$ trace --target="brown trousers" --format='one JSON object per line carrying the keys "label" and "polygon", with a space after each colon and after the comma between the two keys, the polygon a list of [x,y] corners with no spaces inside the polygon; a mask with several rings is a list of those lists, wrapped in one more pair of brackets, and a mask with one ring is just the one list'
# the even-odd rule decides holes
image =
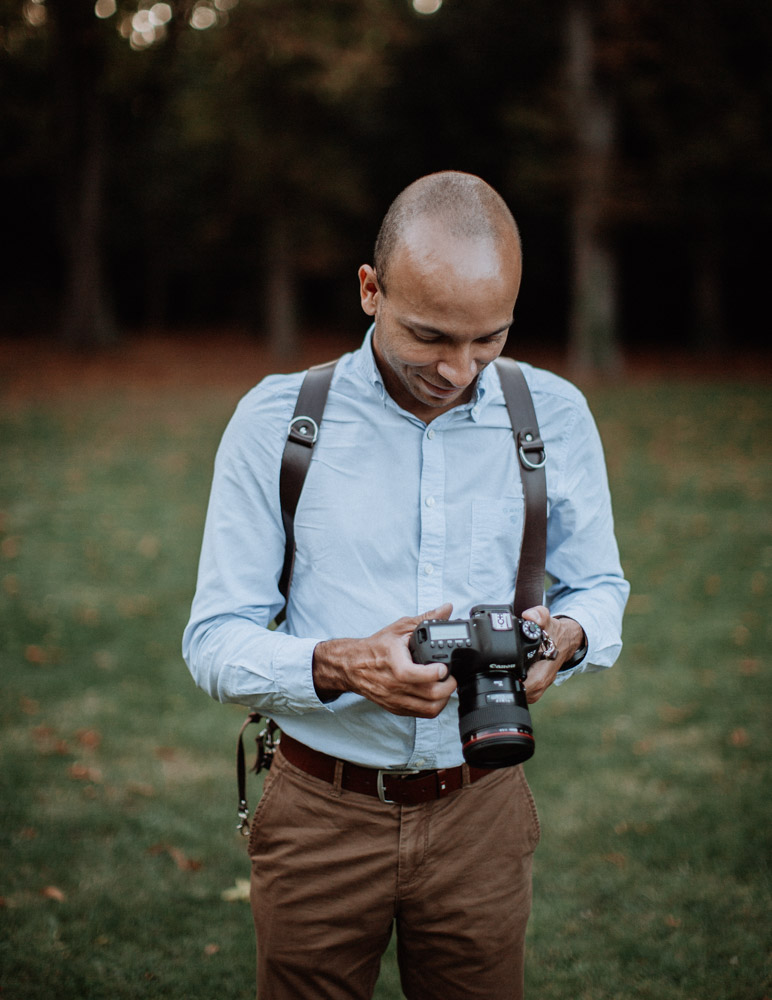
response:
{"label": "brown trousers", "polygon": [[437,801],[414,806],[389,805],[367,795],[346,791],[305,774],[277,753],[254,817],[248,846],[252,864],[251,899],[257,939],[258,1000],[367,1000],[372,996],[382,956],[396,922],[400,976],[407,1000],[520,1000],[523,995],[524,937],[531,904],[531,866],[540,831],[536,809],[521,766],[501,769]]}

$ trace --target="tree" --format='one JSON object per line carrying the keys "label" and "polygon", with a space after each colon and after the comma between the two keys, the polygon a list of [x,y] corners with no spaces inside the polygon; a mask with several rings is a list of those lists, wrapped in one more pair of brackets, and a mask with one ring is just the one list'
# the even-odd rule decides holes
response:
{"label": "tree", "polygon": [[597,82],[594,32],[595,28],[587,5],[581,0],[572,0],[566,11],[567,78],[567,105],[569,122],[573,133],[571,234],[572,238],[572,304],[569,338],[569,359],[573,370],[578,373],[596,372],[613,373],[620,368],[620,354],[617,341],[617,312],[618,286],[616,253],[610,238],[609,201],[615,150],[615,119],[612,96]]}
{"label": "tree", "polygon": [[[143,218],[153,313],[162,315],[175,269],[184,273],[195,255],[229,241],[229,228],[251,229],[245,265],[251,267],[250,282],[266,271],[267,324],[277,348],[290,351],[296,330],[298,276],[321,256],[325,224],[319,220],[333,206],[352,214],[362,210],[366,188],[362,158],[348,157],[341,142],[352,136],[354,120],[386,78],[391,47],[407,36],[404,10],[382,0],[333,0],[321,6],[311,0],[170,0],[166,2],[98,0],[96,5],[59,0],[12,4],[17,31],[46,36],[46,70],[57,106],[57,201],[64,276],[61,334],[72,345],[110,343],[117,335],[103,245],[108,191],[129,195],[141,176],[142,189],[159,195],[152,204],[135,203],[133,212]],[[218,203],[216,212],[209,212],[199,184],[213,177]],[[192,213],[177,189],[190,193],[190,167],[196,171],[198,204]],[[189,241],[176,232],[179,221],[189,228]],[[131,210],[123,217],[129,228],[138,228]],[[198,295],[195,280],[187,289]]]}

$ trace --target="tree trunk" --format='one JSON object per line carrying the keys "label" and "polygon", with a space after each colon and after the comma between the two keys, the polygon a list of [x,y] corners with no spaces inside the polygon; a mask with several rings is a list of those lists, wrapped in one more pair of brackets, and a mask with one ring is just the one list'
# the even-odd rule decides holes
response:
{"label": "tree trunk", "polygon": [[297,299],[296,274],[286,217],[280,209],[273,217],[270,223],[267,256],[266,316],[269,348],[278,358],[290,358],[298,352],[299,343],[297,312]]}
{"label": "tree trunk", "polygon": [[614,142],[614,118],[611,102],[594,83],[594,56],[591,20],[584,4],[580,1],[569,3],[566,25],[568,56],[568,108],[575,149],[573,167],[574,183],[571,219],[572,237],[572,300],[569,335],[569,361],[576,374],[597,372],[610,373],[618,370],[621,364],[617,341],[617,272],[616,257],[609,240],[607,215],[609,178]]}
{"label": "tree trunk", "polygon": [[112,343],[117,339],[117,330],[109,298],[104,270],[103,232],[105,199],[105,172],[108,144],[103,90],[104,80],[101,25],[90,6],[63,0],[54,0],[50,5],[56,33],[54,62],[56,95],[60,127],[61,171],[58,196],[60,235],[64,261],[64,283],[59,334],[71,346],[88,346]]}
{"label": "tree trunk", "polygon": [[695,349],[698,353],[715,357],[721,353],[724,339],[724,315],[722,286],[721,245],[716,222],[710,215],[710,210],[707,206],[701,227],[697,227],[697,234],[692,252],[694,277],[693,295],[694,309],[694,328],[692,334]]}

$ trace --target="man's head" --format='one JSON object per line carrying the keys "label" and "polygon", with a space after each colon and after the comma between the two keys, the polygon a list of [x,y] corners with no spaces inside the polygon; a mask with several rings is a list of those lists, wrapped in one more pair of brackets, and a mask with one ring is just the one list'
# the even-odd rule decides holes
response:
{"label": "man's head", "polygon": [[364,311],[375,318],[374,351],[388,391],[400,405],[426,421],[471,398],[479,371],[500,354],[506,340],[520,283],[521,252],[518,228],[503,199],[479,177],[454,171],[424,176],[403,191],[388,210],[377,239],[373,266],[365,265],[359,271],[361,300]]}

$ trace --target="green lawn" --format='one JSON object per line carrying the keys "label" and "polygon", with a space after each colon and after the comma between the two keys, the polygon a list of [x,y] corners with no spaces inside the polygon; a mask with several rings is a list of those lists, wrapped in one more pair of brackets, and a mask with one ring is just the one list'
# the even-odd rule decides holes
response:
{"label": "green lawn", "polygon": [[[225,389],[201,394],[116,391],[0,408],[0,669],[2,677],[0,799],[0,994],[4,998],[239,1000],[253,996],[253,939],[248,903],[225,898],[249,874],[242,840],[235,833],[234,749],[242,710],[218,705],[194,687],[178,649],[191,598],[214,449],[237,398]],[[632,584],[623,655],[614,670],[571,681],[533,708],[538,751],[526,767],[545,828],[535,864],[535,901],[528,941],[528,1000],[762,1000],[770,995],[770,629],[767,611],[772,583],[772,539],[769,532],[770,396],[764,385],[648,381],[588,392],[605,440],[623,561]],[[393,955],[388,953],[378,987],[379,1000],[400,997]]]}

